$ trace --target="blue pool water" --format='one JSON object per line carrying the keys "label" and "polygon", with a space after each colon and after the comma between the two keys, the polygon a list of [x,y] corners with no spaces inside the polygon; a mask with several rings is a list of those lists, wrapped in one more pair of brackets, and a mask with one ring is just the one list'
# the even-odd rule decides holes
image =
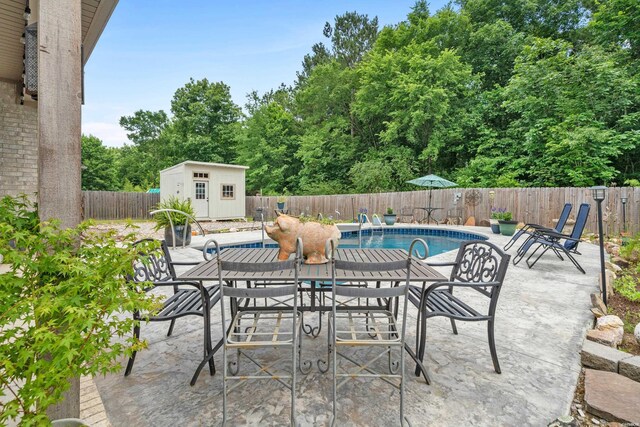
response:
{"label": "blue pool water", "polygon": [[[441,236],[413,235],[397,235],[389,234],[387,235],[375,234],[362,237],[362,244],[360,247],[358,238],[344,238],[340,240],[339,248],[359,248],[357,247],[367,248],[404,249],[408,251],[412,241],[416,238],[421,238],[426,241],[429,248],[429,255],[431,256],[457,249],[462,241],[466,240],[461,238]],[[422,256],[424,253],[423,245],[417,244],[416,246],[418,253]]]}
{"label": "blue pool water", "polygon": [[[357,231],[343,232],[338,248],[372,248],[403,249],[408,250],[412,241],[416,238],[422,238],[428,243],[430,256],[458,249],[461,242],[468,240],[488,240],[484,236],[457,230],[414,228],[386,228],[382,234],[379,230],[373,231],[371,229],[363,230],[361,246],[359,241]],[[223,248],[258,248],[263,246],[260,242],[229,245],[224,245]],[[277,243],[265,243],[266,248],[278,248]],[[423,254],[422,245],[417,244],[419,253]]]}

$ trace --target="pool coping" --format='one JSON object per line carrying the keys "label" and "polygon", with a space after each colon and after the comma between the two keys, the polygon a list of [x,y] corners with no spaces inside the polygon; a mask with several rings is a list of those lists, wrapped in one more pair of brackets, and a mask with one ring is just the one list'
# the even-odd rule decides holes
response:
{"label": "pool coping", "polygon": [[[484,229],[490,231],[490,227],[450,226],[434,226],[399,223],[392,226],[368,226],[362,229],[362,235],[367,236],[378,230],[395,235],[407,235],[416,234],[419,236],[427,236],[431,235],[436,236],[455,237],[470,240],[477,238],[481,240],[490,240],[489,233],[483,233]],[[207,240],[217,240],[221,248],[253,248],[262,243],[261,229],[252,231],[218,234],[224,239],[217,239],[214,234],[193,237],[190,247],[197,250],[202,250]],[[357,237],[359,232],[358,230],[341,229],[341,238],[350,238]],[[277,242],[265,235],[264,242],[267,245],[277,245]],[[339,229],[348,225],[352,227],[353,223],[340,223],[336,224]],[[426,231],[424,233],[415,233],[414,230]],[[413,232],[401,232],[405,230],[410,230]],[[432,233],[425,233],[429,230]]]}

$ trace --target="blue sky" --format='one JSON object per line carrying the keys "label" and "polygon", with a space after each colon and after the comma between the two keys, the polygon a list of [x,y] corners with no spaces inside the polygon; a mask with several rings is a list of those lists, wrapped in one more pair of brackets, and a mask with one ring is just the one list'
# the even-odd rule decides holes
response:
{"label": "blue sky", "polygon": [[[121,116],[130,114],[139,109],[156,111],[162,109],[169,113],[171,99],[176,89],[183,86],[191,78],[221,81],[230,86],[233,100],[237,105],[244,106],[246,94],[254,89],[263,92],[276,87],[281,83],[292,84],[304,56],[314,43],[329,41],[321,34],[325,21],[333,22],[335,16],[351,10],[378,17],[380,26],[395,24],[405,19],[415,1],[411,0],[323,0],[201,1],[181,0],[120,0],[85,68],[85,104],[83,108],[83,133],[98,136],[109,146],[120,146],[127,142],[126,135],[118,123]],[[432,13],[443,5],[443,0],[430,2]]]}

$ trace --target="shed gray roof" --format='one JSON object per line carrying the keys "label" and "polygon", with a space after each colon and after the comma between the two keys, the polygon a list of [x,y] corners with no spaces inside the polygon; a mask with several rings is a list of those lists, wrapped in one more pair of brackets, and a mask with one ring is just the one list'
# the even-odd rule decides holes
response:
{"label": "shed gray roof", "polygon": [[176,168],[183,165],[209,166],[225,168],[236,169],[241,169],[245,170],[250,168],[248,166],[236,165],[225,164],[217,163],[202,162],[194,161],[185,161],[165,169],[161,170],[160,173]]}

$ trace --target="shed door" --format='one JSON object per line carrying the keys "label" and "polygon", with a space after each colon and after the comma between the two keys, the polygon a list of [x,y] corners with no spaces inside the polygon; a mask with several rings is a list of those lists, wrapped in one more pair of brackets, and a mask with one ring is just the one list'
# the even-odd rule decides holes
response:
{"label": "shed door", "polygon": [[197,218],[209,218],[209,190],[208,181],[194,181],[194,191],[195,197],[194,206],[194,210]]}

